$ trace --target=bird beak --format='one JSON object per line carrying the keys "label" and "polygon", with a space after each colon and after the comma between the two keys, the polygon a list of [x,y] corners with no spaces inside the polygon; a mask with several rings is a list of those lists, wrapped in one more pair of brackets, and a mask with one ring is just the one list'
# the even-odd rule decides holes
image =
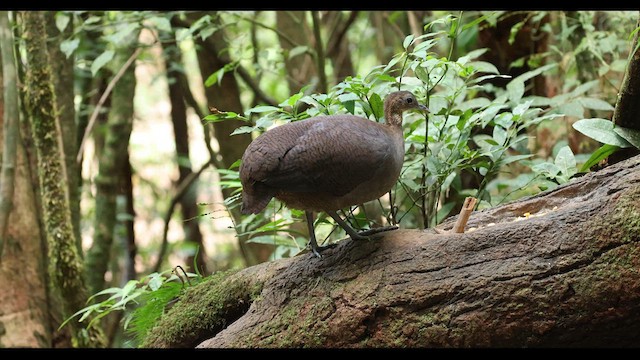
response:
{"label": "bird beak", "polygon": [[422,110],[424,112],[428,113],[431,111],[424,105],[419,105],[420,110]]}

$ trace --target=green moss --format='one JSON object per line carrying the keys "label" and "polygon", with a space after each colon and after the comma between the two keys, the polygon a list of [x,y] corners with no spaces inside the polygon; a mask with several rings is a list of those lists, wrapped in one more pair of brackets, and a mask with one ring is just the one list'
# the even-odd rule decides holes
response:
{"label": "green moss", "polygon": [[158,322],[143,341],[140,347],[191,347],[208,338],[213,336],[245,313],[250,305],[262,290],[262,283],[236,275],[236,271],[231,271],[214,273],[199,284],[187,289],[180,299]]}

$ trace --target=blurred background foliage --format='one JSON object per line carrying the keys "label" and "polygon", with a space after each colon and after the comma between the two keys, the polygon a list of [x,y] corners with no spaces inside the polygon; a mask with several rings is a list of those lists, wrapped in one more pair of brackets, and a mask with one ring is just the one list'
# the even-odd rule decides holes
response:
{"label": "blurred background foliage", "polygon": [[[343,211],[353,225],[363,228],[395,223],[404,228],[430,228],[458,211],[467,195],[479,197],[479,210],[556,187],[574,176],[600,144],[571,127],[578,120],[595,118],[610,119],[630,55],[631,34],[637,28],[638,12],[614,11],[237,11],[199,12],[175,11],[51,11],[48,45],[58,50],[72,73],[72,88],[55,87],[58,98],[70,97],[75,135],[65,139],[73,159],[79,152],[82,162],[69,172],[71,191],[71,205],[86,262],[91,294],[110,288],[102,304],[79,314],[136,308],[135,297],[194,276],[167,273],[180,265],[187,273],[204,275],[295,255],[305,250],[307,235],[302,212],[286,208],[275,199],[261,215],[240,216],[238,162],[250,141],[262,132],[280,124],[322,114],[350,113],[381,121],[384,95],[399,88],[412,91],[431,109],[430,115],[405,114],[406,161],[399,181],[388,197]],[[132,346],[141,338],[122,333],[121,313],[105,323],[110,346]],[[321,216],[316,224],[319,242],[332,242],[346,237],[330,218]],[[169,299],[180,292],[179,286],[171,285],[161,298]],[[24,64],[25,51],[16,29],[18,56]],[[150,325],[137,318],[134,329],[148,329]],[[115,119],[130,116],[129,129]]]}

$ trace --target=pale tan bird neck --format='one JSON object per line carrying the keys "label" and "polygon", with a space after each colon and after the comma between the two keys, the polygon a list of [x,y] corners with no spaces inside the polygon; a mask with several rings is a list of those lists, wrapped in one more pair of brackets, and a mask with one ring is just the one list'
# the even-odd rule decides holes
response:
{"label": "pale tan bird neck", "polygon": [[388,97],[385,101],[384,108],[385,120],[386,124],[400,127],[402,126],[403,116],[403,109],[400,109],[397,102],[393,101],[392,97]]}

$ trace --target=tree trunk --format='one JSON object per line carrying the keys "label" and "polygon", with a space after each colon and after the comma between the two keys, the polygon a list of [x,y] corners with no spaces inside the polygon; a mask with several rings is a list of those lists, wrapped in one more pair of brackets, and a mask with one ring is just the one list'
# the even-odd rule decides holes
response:
{"label": "tree trunk", "polygon": [[54,11],[44,11],[47,34],[50,42],[47,47],[51,61],[53,84],[57,91],[56,96],[58,115],[64,154],[65,171],[68,187],[68,194],[74,234],[76,239],[79,253],[82,257],[82,252],[80,228],[80,193],[81,179],[80,168],[75,160],[78,151],[77,134],[77,127],[75,117],[74,92],[74,57],[67,58],[60,50],[61,37],[70,37],[72,33],[72,20],[62,33],[56,28]]}
{"label": "tree trunk", "polygon": [[[640,130],[640,94],[640,49],[637,49],[639,45],[639,35],[640,31],[636,31],[631,46],[631,50],[633,54],[628,63],[622,86],[618,94],[618,97],[613,116],[613,121],[616,126],[624,127],[636,130]],[[640,150],[634,147],[631,147],[626,149],[622,149],[610,156],[609,163],[615,163],[640,153]],[[635,27],[640,27],[640,16]]]}
{"label": "tree trunk", "polygon": [[[0,288],[5,290],[0,293],[0,348],[23,347],[52,347],[52,327],[48,313],[48,293],[43,239],[38,221],[38,213],[34,190],[31,186],[29,167],[24,148],[17,128],[18,116],[17,74],[13,49],[13,40],[7,12],[0,12],[0,35],[3,64],[0,73],[0,84],[4,84],[0,93],[0,135],[4,148],[9,136],[13,136],[15,157],[11,163],[13,180],[10,184],[2,181],[2,203],[12,204],[7,210],[7,224],[1,240],[4,244],[4,251],[0,251]],[[15,126],[14,134],[7,134],[4,126],[9,116],[14,116]],[[4,199],[8,185],[12,187],[10,192],[11,199]],[[14,92],[4,97],[6,91]],[[3,162],[3,172],[8,164]],[[13,105],[7,104],[11,100]],[[9,112],[4,112],[5,107]]]}
{"label": "tree trunk", "polygon": [[[512,203],[473,213],[464,234],[435,234],[429,231],[398,230],[371,241],[343,240],[336,248],[325,251],[321,260],[308,254],[249,267],[230,276],[216,278],[188,289],[179,301],[160,319],[142,345],[152,347],[395,347],[600,347],[637,346],[640,341],[640,167],[640,156],[573,180],[553,190]],[[454,218],[440,225],[442,229],[452,228]]]}
{"label": "tree trunk", "polygon": [[[62,151],[60,132],[56,124],[57,107],[51,72],[45,39],[45,20],[42,12],[23,12],[23,29],[22,38],[25,44],[27,67],[25,84],[26,94],[26,105],[33,136],[36,152],[38,176],[41,193],[41,203],[46,241],[48,249],[49,269],[52,280],[61,295],[64,316],[70,316],[85,306],[88,297],[84,280],[84,270],[77,249],[77,243],[74,235],[68,198],[66,193],[67,189]],[[101,332],[95,326],[85,330],[78,322],[71,322],[73,333],[73,342],[75,346],[100,346],[104,344]]]}
{"label": "tree trunk", "polygon": [[[171,108],[171,118],[174,131],[174,136],[179,174],[178,185],[193,173],[191,166],[189,150],[189,134],[187,122],[187,109],[179,79],[182,75],[175,65],[171,67],[171,63],[182,64],[180,50],[175,41],[175,34],[171,33],[163,37],[171,39],[169,43],[165,43],[164,48],[167,59],[167,75]],[[197,179],[189,188],[185,194],[179,201],[183,220],[182,224],[185,236],[185,242],[193,244],[194,255],[189,255],[186,260],[187,271],[196,273],[193,267],[194,260],[200,274],[208,274],[206,263],[206,253],[203,244],[203,238],[199,226],[197,202],[198,182]],[[197,247],[197,259],[195,252]]]}
{"label": "tree trunk", "polygon": [[[301,54],[293,57],[289,57],[289,53],[294,47],[303,46],[314,47],[310,42],[313,36],[306,19],[307,14],[306,11],[276,11],[276,24],[278,31],[278,37],[280,45],[284,52],[285,66],[290,93],[294,94],[300,91],[303,86],[310,85],[312,80],[317,74],[316,68],[312,57],[306,53]],[[315,92],[311,87],[308,92]]]}
{"label": "tree trunk", "polygon": [[[222,165],[227,168],[243,156],[244,151],[253,138],[248,134],[229,136],[236,129],[244,124],[239,121],[231,120],[213,123],[215,138],[219,145],[219,154]],[[220,85],[215,84],[204,89],[208,105],[224,111],[232,111],[238,113],[244,112],[240,97],[240,91],[236,80],[232,72],[226,72],[223,77]],[[231,61],[222,51],[226,43],[221,29],[203,41],[199,37],[195,39],[196,44],[202,48],[197,53],[200,71],[204,79]],[[256,264],[267,260],[271,252],[271,248],[258,244],[247,244],[248,236],[239,236],[239,246],[248,265]],[[241,223],[242,219],[239,207],[227,208],[235,224]],[[196,12],[188,14],[188,20],[193,23],[206,14]],[[223,198],[228,199],[233,193],[228,189],[222,189]]]}
{"label": "tree trunk", "polygon": [[[96,293],[104,289],[105,285],[104,276],[110,262],[116,219],[116,198],[119,193],[118,187],[125,172],[124,167],[127,156],[129,140],[132,129],[134,107],[133,101],[135,90],[135,64],[132,63],[124,72],[124,74],[115,85],[111,97],[111,105],[108,117],[104,148],[99,159],[99,169],[95,181],[97,187],[96,198],[94,227],[95,231],[93,242],[86,256],[86,265],[91,271],[87,274],[91,293]],[[114,61],[114,73],[120,71],[133,52],[137,39],[138,32],[133,32],[122,46],[117,51]]]}

